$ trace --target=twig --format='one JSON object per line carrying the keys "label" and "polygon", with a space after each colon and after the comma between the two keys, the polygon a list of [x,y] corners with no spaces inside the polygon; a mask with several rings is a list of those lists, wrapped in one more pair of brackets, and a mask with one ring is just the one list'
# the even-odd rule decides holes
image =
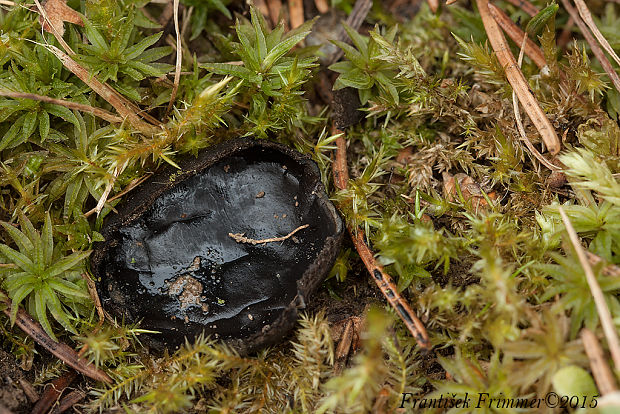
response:
{"label": "twig", "polygon": [[74,381],[77,376],[77,374],[75,370],[70,369],[47,385],[43,394],[31,411],[31,414],[44,414],[48,412],[52,406],[60,397],[65,388],[69,386]]}
{"label": "twig", "polygon": [[343,190],[347,188],[349,178],[346,154],[346,142],[344,138],[344,131],[334,128],[333,135],[339,134],[342,135],[335,140],[336,145],[335,158],[333,167],[334,183],[338,189]]}
{"label": "twig", "polygon": [[559,139],[554,129],[539,103],[533,95],[523,74],[517,67],[517,63],[501,30],[489,11],[488,0],[477,0],[478,6],[482,20],[490,42],[495,52],[500,63],[504,69],[507,78],[513,89],[516,93],[522,105],[540,134],[550,153],[554,155],[558,153],[561,147]]}
{"label": "twig", "polygon": [[[519,44],[522,40],[525,33],[522,29],[517,26],[503,10],[491,3],[489,3],[489,10],[494,18],[504,31],[515,43]],[[536,65],[542,70],[547,64],[544,54],[540,48],[528,37],[526,41],[525,50],[525,54],[529,56]],[[558,68],[560,82],[565,85],[567,85],[567,79],[565,73]],[[579,94],[575,96],[581,103],[586,103],[586,99],[583,95]],[[569,24],[573,22],[572,18],[569,18]],[[564,137],[561,141],[564,142]],[[558,46],[560,43],[558,40]]]}
{"label": "twig", "polygon": [[254,4],[264,17],[267,18],[270,16],[269,8],[265,2],[265,0],[254,0],[253,2]]}
{"label": "twig", "polygon": [[300,226],[285,236],[257,240],[245,237],[243,233],[228,233],[228,236],[232,238],[239,243],[246,243],[254,245],[260,244],[264,244],[272,242],[277,242],[284,241],[291,237],[296,233],[301,230],[309,227],[309,223],[304,225]]}
{"label": "twig", "polygon": [[167,0],[167,2],[160,16],[159,17],[158,21],[161,26],[165,27],[173,16],[174,10],[174,6],[172,1],[171,0]]}
{"label": "twig", "polygon": [[381,265],[376,260],[373,253],[366,243],[364,233],[362,229],[357,229],[357,234],[352,236],[354,244],[362,260],[380,289],[414,337],[421,348],[426,351],[430,350],[431,346],[429,338],[424,326],[405,300],[398,291],[396,286],[390,276],[386,273]]}
{"label": "twig", "polygon": [[615,379],[611,370],[605,359],[603,350],[595,334],[587,328],[583,328],[581,332],[581,336],[585,352],[589,358],[591,370],[601,395],[605,395],[618,390]]}
{"label": "twig", "polygon": [[174,0],[174,23],[176,38],[176,59],[174,81],[172,90],[170,100],[167,107],[164,118],[167,118],[170,112],[175,101],[179,86],[181,69],[182,61],[182,45],[180,32],[179,27],[179,19],[178,14],[179,4],[179,0]]}
{"label": "twig", "polygon": [[610,311],[605,301],[604,295],[596,278],[581,244],[578,236],[568,217],[561,206],[558,208],[572,244],[573,244],[582,267],[585,273],[586,279],[590,288],[603,329],[616,369],[620,369],[620,342],[617,335]]}
{"label": "twig", "polygon": [[[102,381],[108,383],[112,382],[111,378],[104,372],[100,370],[86,360],[81,359],[77,352],[67,345],[53,340],[45,331],[40,324],[33,319],[27,312],[19,307],[17,314],[15,323],[34,340],[51,353],[69,366],[89,377],[97,381]],[[7,309],[4,309],[4,313],[10,316],[10,310],[11,303],[10,299],[6,299]]]}
{"label": "twig", "polygon": [[[349,224],[348,229],[356,249],[367,269],[383,294],[394,309],[413,336],[418,344],[422,349],[427,351],[431,349],[431,344],[424,326],[410,307],[400,294],[396,286],[389,275],[384,271],[382,267],[375,259],[374,254],[365,242],[363,229],[357,228],[352,228]],[[338,189],[343,190],[347,188],[348,182],[348,170],[346,158],[346,144],[343,132],[335,128],[333,132],[342,134],[336,140],[336,152],[335,156],[336,160],[333,164],[334,184]]]}
{"label": "twig", "polygon": [[83,391],[75,390],[65,396],[60,403],[59,406],[52,410],[51,414],[60,414],[68,410],[74,406],[77,403],[84,399],[86,395]]}
{"label": "twig", "polygon": [[541,69],[547,65],[544,54],[540,48],[527,36],[524,31],[519,28],[502,9],[491,3],[489,3],[489,10],[494,19],[501,27],[504,31],[515,43],[519,44],[526,35],[525,49],[525,54]]}
{"label": "twig", "polygon": [[586,24],[590,29],[600,44],[615,61],[616,63],[620,65],[620,59],[611,46],[607,40],[600,31],[596,25],[589,10],[587,6],[583,0],[575,0],[576,5],[579,13],[581,17]]}
{"label": "twig", "polygon": [[[346,22],[349,26],[357,31],[365,19],[373,4],[372,0],[357,0],[350,14],[347,18]],[[343,41],[347,39],[346,31],[344,31],[344,28],[341,28],[341,34],[338,40],[343,40]]]}
{"label": "twig", "polygon": [[300,26],[304,23],[304,13],[303,4],[302,0],[288,0],[288,4],[290,23],[291,29],[294,29]]}
{"label": "twig", "polygon": [[0,89],[0,96],[2,96],[17,99],[28,99],[62,106],[71,109],[90,113],[100,118],[112,123],[119,123],[123,121],[122,117],[117,116],[110,112],[100,108],[61,99],[50,98],[46,96],[29,93],[13,92]]}
{"label": "twig", "polygon": [[[52,406],[60,397],[65,388],[71,384],[77,375],[76,370],[70,369],[61,376],[53,381],[45,390],[42,396],[33,409],[32,414],[42,414],[47,413]],[[82,277],[87,281],[89,292],[98,312],[99,320],[95,328],[92,333],[98,332],[102,325],[105,317],[101,305],[94,283],[87,273],[82,273]],[[58,407],[51,412],[54,413],[62,413],[72,406],[84,397],[74,401],[75,396],[71,396],[75,391],[66,396]],[[88,349],[88,343],[84,345],[77,354],[80,358],[85,354]],[[71,404],[67,406],[70,401]]]}
{"label": "twig", "polygon": [[[100,82],[79,65],[71,58],[75,53],[64,40],[61,33],[53,26],[45,10],[40,4],[38,0],[34,0],[40,14],[51,28],[55,37],[68,54],[65,54],[53,45],[45,44],[44,46],[54,54],[63,64],[67,68],[116,109],[122,118],[127,118],[134,127],[143,133],[152,134],[159,130],[152,126],[161,124],[158,120],[143,111],[137,106],[119,94],[115,90],[105,83]],[[147,121],[151,123],[151,125],[142,121],[138,116],[142,116]]]}
{"label": "twig", "polygon": [[618,91],[620,91],[620,78],[596,41],[590,32],[586,24],[584,23],[576,9],[570,4],[568,0],[562,0],[563,5],[569,14],[578,26],[596,58],[598,59],[601,65],[610,78],[613,84]]}
{"label": "twig", "polygon": [[532,17],[539,13],[539,9],[527,0],[506,0],[510,3],[519,8],[528,14]]}

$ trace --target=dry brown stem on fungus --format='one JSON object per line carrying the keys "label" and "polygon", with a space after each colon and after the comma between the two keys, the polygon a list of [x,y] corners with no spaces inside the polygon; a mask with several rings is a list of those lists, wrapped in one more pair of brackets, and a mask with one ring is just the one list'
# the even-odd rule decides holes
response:
{"label": "dry brown stem on fungus", "polygon": [[244,233],[228,233],[228,236],[232,238],[239,243],[245,243],[255,245],[260,244],[264,244],[272,242],[279,242],[284,241],[291,237],[296,233],[301,230],[309,227],[309,223],[304,225],[300,226],[295,229],[285,236],[280,237],[276,237],[258,240],[245,237]]}

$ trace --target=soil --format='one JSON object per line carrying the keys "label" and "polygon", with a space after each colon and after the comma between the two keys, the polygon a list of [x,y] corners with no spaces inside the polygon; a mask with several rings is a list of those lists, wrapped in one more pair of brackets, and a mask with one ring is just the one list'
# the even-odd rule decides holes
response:
{"label": "soil", "polygon": [[19,379],[25,379],[26,374],[19,366],[16,359],[12,354],[0,349],[0,414],[11,413],[17,414],[30,412],[31,404],[22,388],[19,384]]}

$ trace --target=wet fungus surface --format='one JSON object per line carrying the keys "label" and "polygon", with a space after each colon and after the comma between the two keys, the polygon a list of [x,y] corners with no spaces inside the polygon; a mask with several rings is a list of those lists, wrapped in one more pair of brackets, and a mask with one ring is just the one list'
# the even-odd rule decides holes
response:
{"label": "wet fungus surface", "polygon": [[128,198],[106,222],[102,231],[106,241],[98,244],[91,258],[92,271],[98,280],[97,287],[104,308],[113,315],[130,322],[141,321],[141,327],[162,332],[148,337],[148,344],[156,348],[173,348],[203,332],[226,341],[243,353],[277,342],[294,326],[298,310],[322,281],[335,260],[343,234],[342,221],[324,191],[317,166],[308,158],[286,147],[266,141],[240,139],[225,143],[183,163],[181,170],[167,169],[157,174]]}

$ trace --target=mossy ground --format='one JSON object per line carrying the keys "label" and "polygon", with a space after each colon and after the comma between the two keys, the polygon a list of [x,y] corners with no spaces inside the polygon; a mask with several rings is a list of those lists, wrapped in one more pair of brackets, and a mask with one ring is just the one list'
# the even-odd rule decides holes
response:
{"label": "mossy ground", "polygon": [[[600,318],[582,268],[558,212],[561,205],[592,258],[592,267],[617,328],[620,315],[618,267],[620,260],[620,130],[620,96],[562,5],[551,14],[545,0],[531,2],[544,11],[529,37],[540,47],[546,64],[540,67],[526,56],[521,69],[531,90],[562,142],[559,156],[546,153],[536,127],[523,112],[525,139],[517,129],[510,84],[488,41],[475,2],[461,1],[432,13],[425,2],[375,1],[359,30],[348,27],[338,43],[340,23],[353,9],[353,0],[332,0],[328,11],[317,20],[319,2],[303,1],[306,23],[291,32],[287,2],[282,9],[283,26],[272,23],[274,1],[259,2],[256,9],[238,0],[181,0],[179,9],[180,71],[175,75],[177,41],[174,20],[174,3],[139,0],[68,1],[50,0],[44,5],[54,33],[42,31],[36,4],[0,0],[0,297],[13,301],[0,316],[2,392],[19,389],[16,381],[23,376],[43,393],[43,384],[67,370],[13,323],[19,305],[32,315],[49,335],[78,349],[88,345],[85,355],[114,380],[112,386],[80,378],[72,385],[87,394],[78,405],[87,411],[224,412],[395,412],[405,393],[412,398],[487,394],[492,398],[544,398],[550,391],[582,397],[587,407],[598,394],[581,338],[584,327],[594,332],[607,351]],[[296,331],[279,346],[246,358],[204,337],[171,355],[153,355],[140,345],[141,328],[106,319],[101,327],[87,285],[88,255],[105,219],[128,191],[161,166],[225,140],[242,135],[282,142],[312,156],[320,167],[325,186],[350,227],[364,230],[371,247],[427,329],[434,351],[424,354],[373,283],[351,243],[347,241],[329,278],[310,304]],[[587,2],[598,27],[616,51],[620,50],[620,4],[602,1]],[[333,182],[334,119],[350,123],[345,132],[350,179],[346,190],[337,190]],[[345,319],[352,318],[360,338],[341,373],[335,351]],[[531,17],[507,0],[495,4],[524,29]],[[17,399],[1,403],[19,413],[33,406],[21,391]],[[345,56],[336,63],[328,61],[342,48]],[[333,92],[349,97],[333,106]],[[512,412],[488,406],[479,412]],[[554,172],[531,150],[539,151]],[[514,56],[519,45],[510,43]],[[560,412],[558,407],[538,411]]]}

